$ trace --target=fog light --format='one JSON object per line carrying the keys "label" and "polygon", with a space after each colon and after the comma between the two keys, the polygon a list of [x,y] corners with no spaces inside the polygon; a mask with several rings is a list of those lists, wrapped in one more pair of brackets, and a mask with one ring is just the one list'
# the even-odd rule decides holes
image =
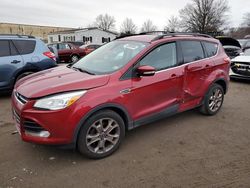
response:
{"label": "fog light", "polygon": [[25,134],[28,135],[36,137],[40,137],[47,138],[51,135],[50,134],[48,131],[44,131],[36,132],[25,131]]}

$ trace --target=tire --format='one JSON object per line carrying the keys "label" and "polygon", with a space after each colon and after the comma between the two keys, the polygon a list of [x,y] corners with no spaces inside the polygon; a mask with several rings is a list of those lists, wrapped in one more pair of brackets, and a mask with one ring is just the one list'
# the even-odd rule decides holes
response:
{"label": "tire", "polygon": [[200,107],[200,111],[202,114],[211,116],[216,114],[220,110],[224,100],[224,91],[221,85],[217,84],[213,84],[210,88],[205,97],[203,101],[203,105]]}
{"label": "tire", "polygon": [[76,55],[72,55],[71,60],[72,63],[76,63],[79,59],[80,58]]}
{"label": "tire", "polygon": [[85,156],[92,159],[100,159],[109,156],[119,148],[120,144],[123,139],[125,135],[125,127],[123,119],[119,115],[113,111],[109,110],[103,110],[105,111],[100,111],[91,116],[85,123],[82,127],[78,136],[77,143],[77,147],[79,152]]}

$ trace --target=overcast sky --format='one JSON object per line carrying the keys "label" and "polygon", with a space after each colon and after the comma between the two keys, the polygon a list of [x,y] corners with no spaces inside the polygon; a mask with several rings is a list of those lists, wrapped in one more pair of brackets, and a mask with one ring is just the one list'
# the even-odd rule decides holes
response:
{"label": "overcast sky", "polygon": [[[172,15],[178,16],[179,12],[190,0],[122,0],[124,1],[116,0],[0,0],[0,22],[22,23],[27,24],[48,25],[55,26],[78,27],[87,27],[88,25],[93,23],[97,15],[107,13],[115,17],[116,21],[116,30],[119,31],[121,22],[127,17],[132,18],[136,25],[140,28],[143,22],[147,19],[151,19],[160,31],[166,24],[168,18]],[[229,15],[230,23],[234,26],[238,26],[242,21],[243,14],[250,11],[250,0],[229,0],[229,6],[231,7]]]}

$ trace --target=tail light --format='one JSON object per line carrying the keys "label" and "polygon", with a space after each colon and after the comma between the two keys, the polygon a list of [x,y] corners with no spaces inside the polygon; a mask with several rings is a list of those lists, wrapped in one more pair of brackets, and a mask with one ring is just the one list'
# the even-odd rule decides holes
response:
{"label": "tail light", "polygon": [[55,54],[49,51],[47,52],[45,52],[42,54],[50,58],[55,61],[56,61],[56,57]]}

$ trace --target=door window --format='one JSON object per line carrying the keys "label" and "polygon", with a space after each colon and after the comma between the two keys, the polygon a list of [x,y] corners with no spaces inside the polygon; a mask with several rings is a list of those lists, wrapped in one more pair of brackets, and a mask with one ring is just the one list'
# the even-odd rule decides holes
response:
{"label": "door window", "polygon": [[70,46],[66,43],[59,43],[59,49],[62,50],[66,49],[70,49]]}
{"label": "door window", "polygon": [[9,41],[5,40],[0,40],[0,50],[1,48],[0,53],[0,57],[9,56],[10,56],[10,52]]}
{"label": "door window", "polygon": [[176,44],[174,43],[167,43],[169,44],[165,44],[158,47],[152,51],[145,57],[140,61],[140,65],[148,65],[154,67],[157,71],[169,68],[175,66],[177,61],[176,54]]}
{"label": "door window", "polygon": [[218,44],[209,42],[203,42],[204,45],[207,53],[207,57],[211,57],[216,55],[217,53],[218,48]]}
{"label": "door window", "polygon": [[18,51],[21,55],[29,54],[33,52],[34,52],[35,48],[36,42],[35,40],[13,40],[13,42]]}
{"label": "door window", "polygon": [[182,51],[184,58],[184,63],[187,63],[199,60],[204,58],[204,53],[201,43],[198,41],[182,41],[181,43]]}

